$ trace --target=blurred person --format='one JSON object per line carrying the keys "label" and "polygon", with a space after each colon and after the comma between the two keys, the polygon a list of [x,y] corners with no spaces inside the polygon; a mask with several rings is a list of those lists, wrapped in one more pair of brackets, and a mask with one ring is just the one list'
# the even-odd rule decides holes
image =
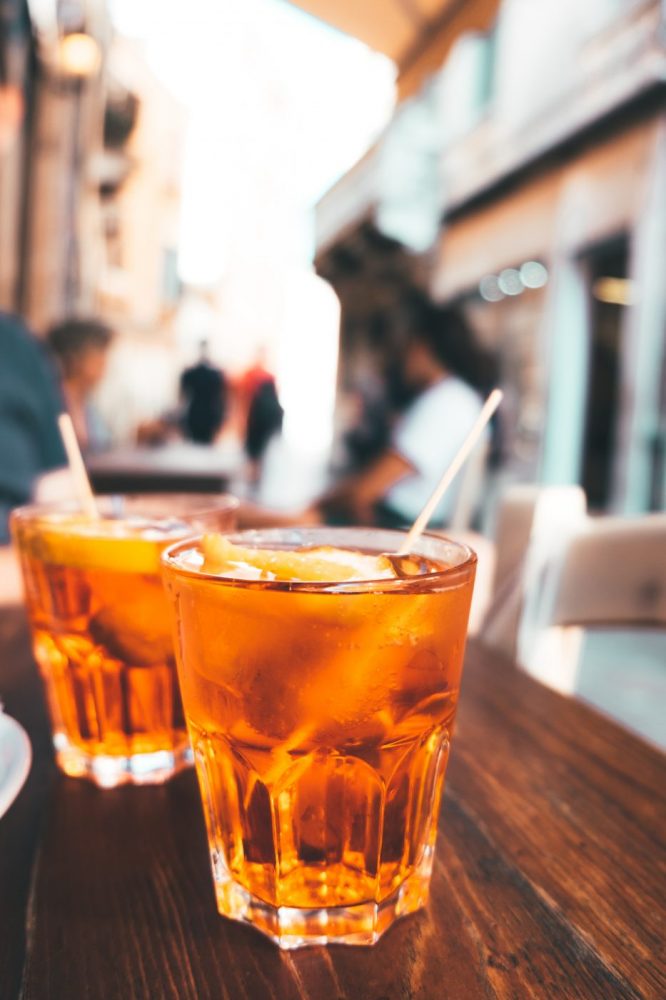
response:
{"label": "blurred person", "polygon": [[81,449],[85,453],[92,453],[104,450],[110,443],[110,435],[91,397],[105,374],[109,349],[113,336],[112,329],[100,320],[70,318],[52,327],[47,336],[47,342],[60,367],[62,390],[66,407],[71,417]]}
{"label": "blurred person", "polygon": [[[471,331],[459,309],[438,307],[419,297],[410,301],[411,331],[402,364],[400,384],[393,390],[405,407],[395,423],[387,446],[365,469],[346,478],[323,497],[314,507],[330,523],[358,523],[400,528],[412,523],[438,483],[442,474],[457,452],[481,410],[483,396],[497,378],[493,359],[477,345]],[[431,522],[435,526],[445,526],[453,511],[456,496],[455,483],[442,500]]]}
{"label": "blurred person", "polygon": [[57,384],[57,378],[43,345],[33,336],[19,318],[0,312],[0,546],[9,542],[8,519],[11,509],[30,500],[36,480],[40,474],[66,465],[66,458],[57,425],[57,418],[63,407]]}
{"label": "blurred person", "polygon": [[251,464],[249,479],[255,485],[259,480],[262,460],[270,441],[282,428],[284,412],[279,400],[274,380],[271,378],[260,383],[255,389],[250,402],[247,420],[244,448]]}
{"label": "blurred person", "polygon": [[358,380],[355,388],[347,397],[346,402],[347,414],[345,422],[346,428],[342,437],[342,443],[348,471],[356,471],[365,467],[385,450],[390,440],[392,414],[385,386],[373,373],[364,372],[362,378]]}
{"label": "blurred person", "polygon": [[246,423],[252,401],[258,390],[267,382],[275,383],[274,376],[268,368],[266,363],[267,359],[267,353],[265,347],[259,347],[253,362],[238,378],[236,382],[236,391],[241,423],[244,427]]}
{"label": "blurred person", "polygon": [[223,371],[210,362],[208,354],[208,342],[203,339],[200,343],[200,356],[198,362],[184,371],[180,380],[180,394],[184,409],[182,420],[183,434],[187,439],[197,443],[208,444],[212,443],[223,425],[226,415],[228,390],[227,379]]}

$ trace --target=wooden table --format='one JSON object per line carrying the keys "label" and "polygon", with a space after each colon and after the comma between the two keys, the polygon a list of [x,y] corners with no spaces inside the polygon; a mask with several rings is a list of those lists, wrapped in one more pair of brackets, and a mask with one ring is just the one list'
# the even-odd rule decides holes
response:
{"label": "wooden table", "polygon": [[227,490],[231,478],[238,468],[238,457],[227,450],[213,446],[195,444],[187,442],[175,442],[153,448],[143,447],[117,449],[88,458],[87,465],[93,487],[99,493],[164,492],[194,492],[217,493]]}
{"label": "wooden table", "polygon": [[27,785],[0,824],[0,997],[4,1000],[162,1000],[459,1000],[482,998],[666,998],[664,844],[665,757],[586,707],[552,692],[478,646],[470,646],[428,911],[399,921],[374,948],[313,948],[285,954],[253,929],[222,919],[215,913],[201,810],[192,772],[163,787],[104,792],[56,773],[49,746],[48,723],[21,613],[0,612],[0,690],[8,711],[27,726],[36,756]]}

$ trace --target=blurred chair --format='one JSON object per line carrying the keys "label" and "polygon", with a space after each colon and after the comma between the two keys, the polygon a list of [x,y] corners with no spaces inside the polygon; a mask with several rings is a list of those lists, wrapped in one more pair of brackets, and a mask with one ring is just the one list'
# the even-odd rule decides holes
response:
{"label": "blurred chair", "polygon": [[566,539],[584,522],[586,515],[586,503],[584,491],[578,486],[547,487],[531,484],[521,484],[508,487],[499,504],[495,532],[495,568],[490,598],[480,631],[483,641],[512,659],[516,659],[518,651],[518,634],[526,593],[536,585],[541,569],[558,550]]}
{"label": "blurred chair", "polygon": [[520,665],[539,680],[568,694],[575,690],[584,628],[666,628],[666,514],[654,514],[631,519],[612,517],[586,518],[558,544],[542,546],[537,535],[536,551],[530,544],[523,577],[523,601],[517,637],[517,659]]}
{"label": "blurred chair", "polygon": [[447,530],[439,532],[433,532],[470,546],[478,556],[477,569],[468,626],[468,633],[472,636],[478,635],[483,625],[491,598],[495,564],[495,546],[492,540],[476,532],[470,531],[453,531]]}
{"label": "blurred chair", "polygon": [[491,597],[495,568],[495,545],[493,541],[471,529],[477,515],[479,506],[479,498],[483,495],[489,449],[488,440],[483,438],[472,452],[460,474],[460,484],[448,527],[442,534],[468,545],[476,552],[478,559],[475,583],[469,621],[468,631],[470,635],[477,635],[482,626]]}

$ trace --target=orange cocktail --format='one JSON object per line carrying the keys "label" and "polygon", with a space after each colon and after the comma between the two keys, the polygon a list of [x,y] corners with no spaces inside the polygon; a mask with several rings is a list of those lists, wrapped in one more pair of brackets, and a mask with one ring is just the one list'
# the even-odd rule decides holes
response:
{"label": "orange cocktail", "polygon": [[58,764],[70,776],[86,776],[102,786],[163,781],[192,760],[176,677],[166,600],[160,577],[160,554],[167,544],[203,528],[227,528],[233,525],[235,502],[229,498],[149,496],[100,500],[103,517],[94,521],[67,507],[29,507],[14,512],[11,525],[20,556],[35,654],[45,685]]}
{"label": "orange cocktail", "polygon": [[372,943],[396,917],[421,907],[427,897],[440,796],[456,709],[476,558],[469,549],[437,537],[422,538],[413,557],[400,559],[377,554],[397,550],[403,537],[397,533],[346,528],[243,533],[230,540],[213,536],[171,547],[163,557],[166,583],[173,607],[179,678],[206,816],[218,906],[222,914],[251,922],[287,948],[313,942]]}

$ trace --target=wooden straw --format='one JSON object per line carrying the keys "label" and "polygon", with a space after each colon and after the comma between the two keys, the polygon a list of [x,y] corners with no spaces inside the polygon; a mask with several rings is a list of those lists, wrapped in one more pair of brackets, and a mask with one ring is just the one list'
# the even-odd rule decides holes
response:
{"label": "wooden straw", "polygon": [[502,391],[496,388],[489,395],[478,417],[458,452],[443,474],[441,479],[412,526],[397,554],[406,555],[410,553],[415,543],[425,529],[428,523],[444,494],[467,459],[481,436],[487,424],[497,409],[503,397]]}
{"label": "wooden straw", "polygon": [[99,519],[100,515],[97,506],[78,443],[70,414],[62,413],[58,418],[58,425],[66,452],[71,473],[73,478],[75,491],[80,505],[85,514],[92,519]]}

